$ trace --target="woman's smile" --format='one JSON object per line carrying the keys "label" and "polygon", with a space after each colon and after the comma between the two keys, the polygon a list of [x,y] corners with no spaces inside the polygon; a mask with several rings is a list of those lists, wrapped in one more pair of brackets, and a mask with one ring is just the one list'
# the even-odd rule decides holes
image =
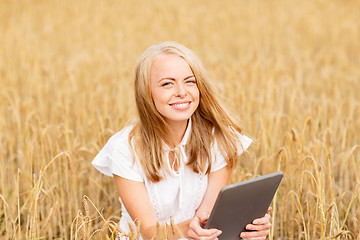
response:
{"label": "woman's smile", "polygon": [[175,110],[182,111],[187,111],[185,110],[189,109],[191,102],[192,101],[181,101],[183,102],[178,102],[170,104],[170,106],[172,106]]}

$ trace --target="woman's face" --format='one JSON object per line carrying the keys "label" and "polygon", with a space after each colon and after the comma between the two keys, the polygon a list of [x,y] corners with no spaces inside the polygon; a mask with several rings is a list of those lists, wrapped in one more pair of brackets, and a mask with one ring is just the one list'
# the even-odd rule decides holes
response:
{"label": "woman's face", "polygon": [[156,57],[151,67],[150,76],[150,85],[152,97],[157,110],[164,118],[167,123],[171,126],[178,126],[182,124],[186,124],[188,119],[190,118],[197,108],[199,104],[199,100],[200,96],[195,77],[190,67],[184,59],[174,54],[162,54]]}

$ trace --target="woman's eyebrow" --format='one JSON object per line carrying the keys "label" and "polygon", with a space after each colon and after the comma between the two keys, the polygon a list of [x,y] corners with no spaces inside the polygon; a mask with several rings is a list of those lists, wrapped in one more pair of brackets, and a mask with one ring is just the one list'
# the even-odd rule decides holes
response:
{"label": "woman's eyebrow", "polygon": [[196,77],[193,75],[191,75],[183,79],[186,80],[192,77]]}
{"label": "woman's eyebrow", "polygon": [[170,80],[174,81],[177,79],[169,77],[163,77],[165,78],[161,78],[158,82],[162,81],[163,80]]}
{"label": "woman's eyebrow", "polygon": [[[176,79],[171,77],[163,77],[165,78],[161,78],[158,82],[162,81],[163,80],[169,80],[176,81]],[[191,75],[184,78],[184,80],[186,80],[190,78],[195,77],[194,75]]]}

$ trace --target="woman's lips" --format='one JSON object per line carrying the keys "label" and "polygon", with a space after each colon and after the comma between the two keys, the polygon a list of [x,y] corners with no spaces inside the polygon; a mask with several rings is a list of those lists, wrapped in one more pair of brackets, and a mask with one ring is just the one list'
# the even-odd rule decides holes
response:
{"label": "woman's lips", "polygon": [[190,106],[190,102],[191,104],[190,100],[189,102],[179,102],[171,104],[170,105],[173,109],[181,111],[183,111],[187,110]]}

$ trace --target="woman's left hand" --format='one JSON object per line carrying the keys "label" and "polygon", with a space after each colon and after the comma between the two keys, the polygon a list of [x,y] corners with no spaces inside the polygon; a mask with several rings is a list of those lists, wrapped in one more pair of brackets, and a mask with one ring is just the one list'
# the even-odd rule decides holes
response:
{"label": "woman's left hand", "polygon": [[272,208],[270,207],[264,217],[256,219],[251,223],[253,224],[248,224],[245,229],[250,231],[242,232],[240,235],[241,238],[249,240],[265,240],[268,234],[271,227],[270,219],[270,215],[268,214],[271,210]]}

